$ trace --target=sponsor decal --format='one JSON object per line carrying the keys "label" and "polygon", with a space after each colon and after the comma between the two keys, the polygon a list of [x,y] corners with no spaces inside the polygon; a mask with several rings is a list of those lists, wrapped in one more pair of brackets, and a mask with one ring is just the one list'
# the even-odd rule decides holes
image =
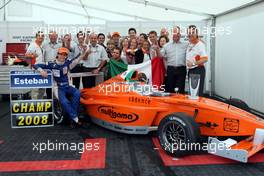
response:
{"label": "sponsor decal", "polygon": [[106,115],[110,117],[113,121],[121,123],[129,123],[137,121],[139,118],[140,117],[136,114],[131,112],[125,112],[122,110],[117,110],[119,109],[112,107],[114,106],[101,106],[99,107],[98,108],[98,112]]}
{"label": "sponsor decal", "polygon": [[149,105],[151,102],[152,101],[148,98],[147,98],[133,97],[135,96],[131,97],[129,97],[129,102],[140,104],[144,104]]}
{"label": "sponsor decal", "polygon": [[223,124],[224,131],[236,133],[240,132],[239,131],[239,120],[235,119],[225,118],[224,121],[224,126]]}

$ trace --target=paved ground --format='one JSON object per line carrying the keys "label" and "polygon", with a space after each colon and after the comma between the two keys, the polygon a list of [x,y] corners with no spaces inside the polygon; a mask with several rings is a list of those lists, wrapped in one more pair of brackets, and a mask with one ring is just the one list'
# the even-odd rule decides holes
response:
{"label": "paved ground", "polygon": [[65,125],[57,126],[48,128],[16,129],[11,129],[10,125],[9,102],[0,102],[0,162],[15,161],[29,161],[60,160],[78,160],[82,156],[77,152],[59,151],[53,152],[46,152],[41,154],[32,151],[32,142],[39,142],[48,140],[53,141],[77,142],[81,142],[85,139],[102,138],[106,138],[106,163],[104,169],[79,170],[63,171],[45,171],[23,172],[0,172],[0,176],[23,175],[38,176],[42,175],[49,176],[70,176],[74,175],[93,176],[169,176],[175,175],[183,176],[212,176],[210,175],[219,176],[227,175],[238,176],[260,176],[264,175],[264,163],[250,164],[239,164],[213,165],[180,166],[176,167],[165,167],[158,153],[154,148],[152,137],[155,137],[155,133],[144,136],[126,135],[117,133],[104,129],[93,124],[87,124],[86,128],[82,129],[72,129]]}

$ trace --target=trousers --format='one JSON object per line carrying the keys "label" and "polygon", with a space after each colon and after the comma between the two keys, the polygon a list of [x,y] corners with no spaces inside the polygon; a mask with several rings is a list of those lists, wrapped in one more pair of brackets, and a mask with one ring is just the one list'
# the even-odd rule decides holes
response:
{"label": "trousers", "polygon": [[67,86],[69,85],[65,86],[60,86],[58,90],[58,92],[59,100],[62,106],[63,111],[67,113],[71,119],[78,117],[78,112],[80,101],[80,91],[77,89],[71,86]]}

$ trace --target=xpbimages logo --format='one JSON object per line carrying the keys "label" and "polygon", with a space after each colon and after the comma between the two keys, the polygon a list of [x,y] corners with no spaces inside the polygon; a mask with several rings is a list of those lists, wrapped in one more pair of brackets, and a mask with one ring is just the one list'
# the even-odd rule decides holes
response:
{"label": "xpbimages logo", "polygon": [[217,151],[230,150],[230,148],[227,148],[224,143],[217,143],[219,144],[213,143],[209,143],[205,142],[203,143],[199,143],[187,142],[187,143],[183,141],[179,141],[178,143],[172,143],[174,144],[169,143],[165,143],[164,147],[163,145],[164,150],[169,151],[171,153],[176,153],[178,151],[210,151],[210,153],[216,153]]}
{"label": "xpbimages logo", "polygon": [[42,153],[50,151],[67,151],[72,152],[70,151],[75,151],[79,153],[83,153],[85,151],[96,151],[100,150],[100,143],[86,143],[82,142],[78,143],[70,142],[72,143],[62,142],[58,142],[57,140],[53,141],[48,140],[44,142],[42,142],[32,143],[32,150],[41,154]]}
{"label": "xpbimages logo", "polygon": [[151,93],[159,90],[159,92],[165,92],[165,85],[160,85],[162,86],[144,84],[137,83],[125,84],[127,83],[122,84],[114,82],[115,83],[109,84],[105,84],[107,85],[101,84],[99,86],[98,92],[103,94],[108,95],[111,93],[119,93],[134,92],[138,92],[142,94],[147,95],[151,94]]}

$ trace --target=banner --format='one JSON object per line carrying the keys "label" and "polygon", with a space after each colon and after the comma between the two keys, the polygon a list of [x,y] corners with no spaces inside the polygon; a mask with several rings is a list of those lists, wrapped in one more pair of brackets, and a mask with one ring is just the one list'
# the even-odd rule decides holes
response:
{"label": "banner", "polygon": [[21,97],[25,89],[29,91],[33,89],[48,88],[52,89],[52,75],[51,71],[47,71],[48,73],[48,77],[44,78],[36,71],[27,70],[25,71],[10,71],[10,96],[11,124],[12,128],[18,128],[41,127],[54,126],[53,113],[53,99],[46,99],[22,100],[24,99],[12,100],[15,95]]}
{"label": "banner", "polygon": [[10,88],[13,89],[32,88],[51,88],[52,86],[52,75],[50,71],[47,73],[49,73],[47,78],[43,78],[38,72],[34,71],[11,71],[10,74]]}

